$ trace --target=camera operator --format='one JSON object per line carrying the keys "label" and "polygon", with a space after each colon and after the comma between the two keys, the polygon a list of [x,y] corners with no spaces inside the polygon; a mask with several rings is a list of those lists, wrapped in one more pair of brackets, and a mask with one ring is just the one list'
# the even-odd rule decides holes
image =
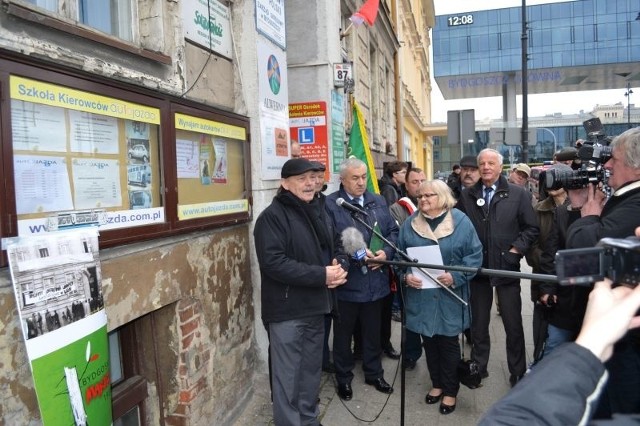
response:
{"label": "camera operator", "polygon": [[[602,190],[602,183],[595,184],[591,183],[585,188],[568,190],[572,211],[579,211],[580,216],[568,229],[566,248],[577,248],[594,247],[600,239],[605,237],[620,238],[631,235],[640,222],[640,155],[640,126],[626,131],[611,141],[611,158],[604,163],[604,167],[610,174],[607,182],[614,194],[607,200]],[[611,377],[607,388],[601,399],[596,418],[608,418],[613,413],[640,413],[640,333],[635,330],[629,333],[616,344],[613,355],[606,365]]]}
{"label": "camera operator", "polygon": [[[583,326],[575,343],[569,343],[562,346],[541,361],[535,369],[523,379],[521,383],[490,408],[480,420],[478,425],[504,425],[525,424],[548,425],[584,425],[589,421],[603,384],[607,379],[607,372],[602,364],[611,356],[614,343],[630,329],[640,327],[640,316],[634,316],[640,305],[640,285],[633,289],[621,286],[612,289],[610,280],[597,282],[590,295]],[[640,415],[617,415],[610,421],[599,421],[594,424],[639,424]]]}

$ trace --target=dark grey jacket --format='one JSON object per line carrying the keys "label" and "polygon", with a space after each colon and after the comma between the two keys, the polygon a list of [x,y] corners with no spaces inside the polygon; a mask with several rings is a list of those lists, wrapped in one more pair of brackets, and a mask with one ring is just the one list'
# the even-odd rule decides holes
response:
{"label": "dark grey jacket", "polygon": [[[483,186],[481,181],[461,193],[457,208],[462,211],[470,218],[483,245],[483,267],[492,269],[516,272],[520,271],[520,260],[523,256],[508,252],[513,246],[521,253],[526,253],[538,236],[539,230],[537,219],[528,194],[523,188],[513,184],[509,184],[504,176],[500,176],[496,189],[488,209],[483,206]],[[517,282],[514,278],[490,277],[491,283],[495,285]]]}
{"label": "dark grey jacket", "polygon": [[[538,364],[509,393],[490,408],[479,421],[478,425],[545,425],[550,426],[587,424],[593,413],[597,400],[607,376],[604,366],[596,356],[587,349],[574,343],[568,343],[555,350]],[[631,421],[624,424],[637,424],[627,417]]]}

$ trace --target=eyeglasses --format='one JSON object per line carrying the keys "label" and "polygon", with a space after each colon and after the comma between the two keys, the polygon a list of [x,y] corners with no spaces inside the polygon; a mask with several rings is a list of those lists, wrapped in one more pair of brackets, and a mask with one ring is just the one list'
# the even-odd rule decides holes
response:
{"label": "eyeglasses", "polygon": [[417,195],[417,197],[416,197],[418,200],[431,198],[438,195],[439,194],[433,193],[427,193],[425,194]]}
{"label": "eyeglasses", "polygon": [[402,170],[394,172],[394,174],[407,174],[407,171],[405,170]]}

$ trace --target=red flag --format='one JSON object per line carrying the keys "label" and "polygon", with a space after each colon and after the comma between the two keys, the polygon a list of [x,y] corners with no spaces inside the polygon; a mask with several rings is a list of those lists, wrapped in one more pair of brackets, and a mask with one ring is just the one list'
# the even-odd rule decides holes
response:
{"label": "red flag", "polygon": [[369,26],[373,26],[377,16],[379,7],[379,0],[367,0],[360,9],[349,18],[351,22],[357,26],[362,24],[363,21],[366,21]]}

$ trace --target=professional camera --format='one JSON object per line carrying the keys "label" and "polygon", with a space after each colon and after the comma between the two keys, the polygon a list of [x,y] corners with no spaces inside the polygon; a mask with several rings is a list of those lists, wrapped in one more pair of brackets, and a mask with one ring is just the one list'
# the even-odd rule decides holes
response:
{"label": "professional camera", "polygon": [[580,164],[579,169],[570,171],[548,170],[545,179],[545,186],[546,190],[556,190],[562,188],[567,190],[578,189],[586,187],[591,183],[597,183],[602,182],[606,185],[609,173],[603,166],[611,157],[611,150],[610,146],[611,138],[605,135],[602,131],[603,127],[600,119],[596,117],[582,123],[588,136],[584,144],[578,149],[576,161]]}
{"label": "professional camera", "polygon": [[559,250],[556,255],[556,268],[558,280],[561,285],[589,285],[606,277],[610,279],[616,284],[622,284],[636,286],[640,280],[640,239],[636,237],[630,237],[625,239],[604,238],[599,241],[596,247],[577,249]]}

